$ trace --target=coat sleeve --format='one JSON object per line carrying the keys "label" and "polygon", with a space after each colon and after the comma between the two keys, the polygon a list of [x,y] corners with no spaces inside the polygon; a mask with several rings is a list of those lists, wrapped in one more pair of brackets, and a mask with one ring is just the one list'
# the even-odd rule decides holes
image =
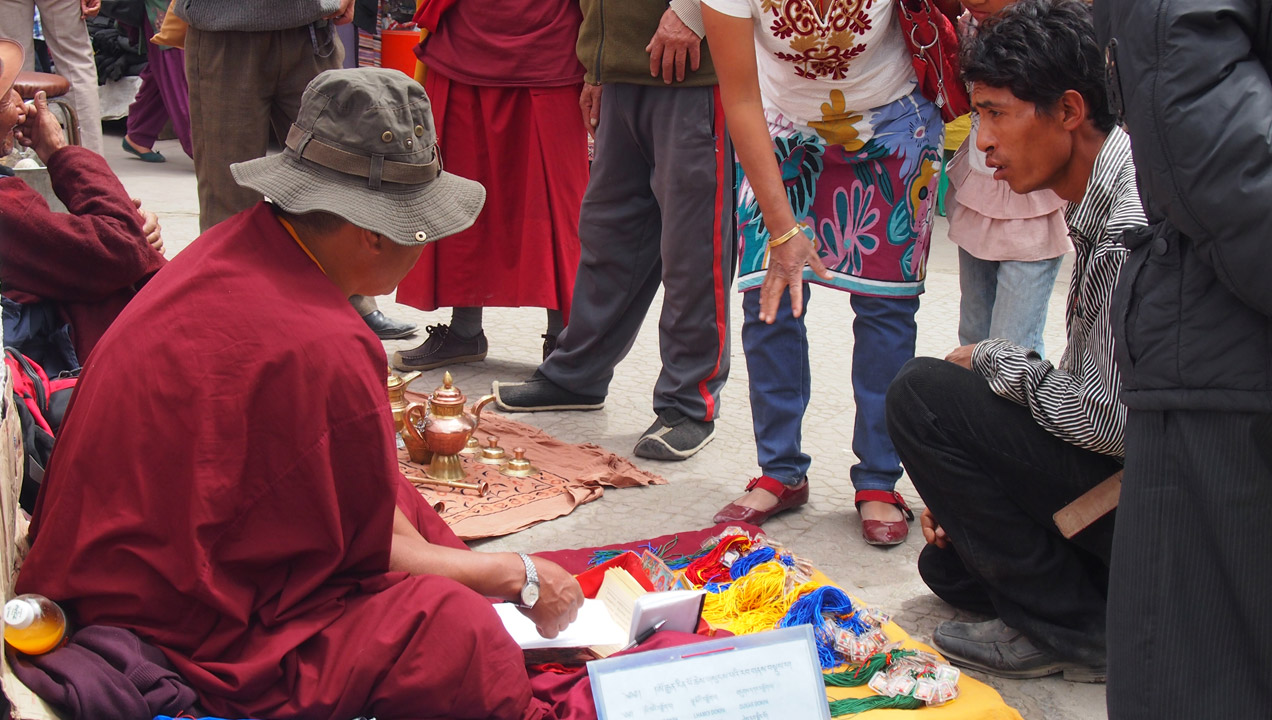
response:
{"label": "coat sleeve", "polygon": [[97,302],[144,279],[161,268],[165,260],[146,242],[140,217],[125,189],[101,156],[80,147],[66,147],[49,159],[48,168],[55,193],[69,209],[67,213],[52,212],[44,198],[18,179],[0,180],[0,224],[5,239],[0,245],[0,282],[8,289],[20,290],[45,300],[64,302]]}
{"label": "coat sleeve", "polygon": [[1140,188],[1152,215],[1162,215],[1194,241],[1200,259],[1212,266],[1220,280],[1245,304],[1272,317],[1272,213],[1267,212],[1272,199],[1272,84],[1259,55],[1269,50],[1255,46],[1255,35],[1269,12],[1256,0],[1117,0],[1122,5],[1110,10],[1110,33],[1116,40],[1117,77],[1140,178]]}

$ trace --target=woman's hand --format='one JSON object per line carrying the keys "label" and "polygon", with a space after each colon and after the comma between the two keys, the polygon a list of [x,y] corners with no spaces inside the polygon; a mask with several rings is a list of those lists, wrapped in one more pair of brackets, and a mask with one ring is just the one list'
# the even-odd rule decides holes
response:
{"label": "woman's hand", "polygon": [[799,317],[803,310],[803,269],[807,264],[817,276],[828,281],[832,277],[818,256],[815,246],[802,230],[795,237],[770,250],[769,261],[763,284],[761,288],[760,319],[771,325],[776,319],[783,293],[790,291],[792,316]]}

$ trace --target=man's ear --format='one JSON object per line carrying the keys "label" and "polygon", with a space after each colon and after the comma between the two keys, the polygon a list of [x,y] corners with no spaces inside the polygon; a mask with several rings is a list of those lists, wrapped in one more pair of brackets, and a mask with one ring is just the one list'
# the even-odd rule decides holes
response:
{"label": "man's ear", "polygon": [[386,240],[376,233],[370,230],[363,228],[357,228],[360,234],[360,242],[365,249],[373,254],[378,254],[383,251]]}
{"label": "man's ear", "polygon": [[1057,103],[1062,125],[1066,131],[1075,131],[1089,119],[1089,109],[1085,99],[1077,90],[1069,89],[1064,92]]}

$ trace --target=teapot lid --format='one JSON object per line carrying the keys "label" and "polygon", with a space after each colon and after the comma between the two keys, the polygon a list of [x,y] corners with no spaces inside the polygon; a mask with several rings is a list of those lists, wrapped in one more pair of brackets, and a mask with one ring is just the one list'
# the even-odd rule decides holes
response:
{"label": "teapot lid", "polygon": [[465,401],[465,397],[459,390],[453,386],[453,379],[448,370],[443,377],[443,385],[435,389],[430,397],[430,402],[437,405],[452,406],[457,405],[462,407]]}
{"label": "teapot lid", "polygon": [[387,386],[391,391],[407,384],[400,376],[390,370],[388,374],[387,382]]}

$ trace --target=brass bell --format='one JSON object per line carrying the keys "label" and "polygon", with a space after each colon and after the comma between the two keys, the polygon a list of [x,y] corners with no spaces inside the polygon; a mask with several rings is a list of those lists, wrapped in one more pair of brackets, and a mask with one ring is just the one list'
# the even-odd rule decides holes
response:
{"label": "brass bell", "polygon": [[525,448],[513,448],[514,455],[500,471],[504,475],[516,477],[524,477],[535,474],[539,471],[524,457],[525,453]]}
{"label": "brass bell", "polygon": [[508,462],[506,451],[497,445],[498,439],[494,436],[487,436],[487,446],[482,448],[479,461],[484,464],[501,466]]}

